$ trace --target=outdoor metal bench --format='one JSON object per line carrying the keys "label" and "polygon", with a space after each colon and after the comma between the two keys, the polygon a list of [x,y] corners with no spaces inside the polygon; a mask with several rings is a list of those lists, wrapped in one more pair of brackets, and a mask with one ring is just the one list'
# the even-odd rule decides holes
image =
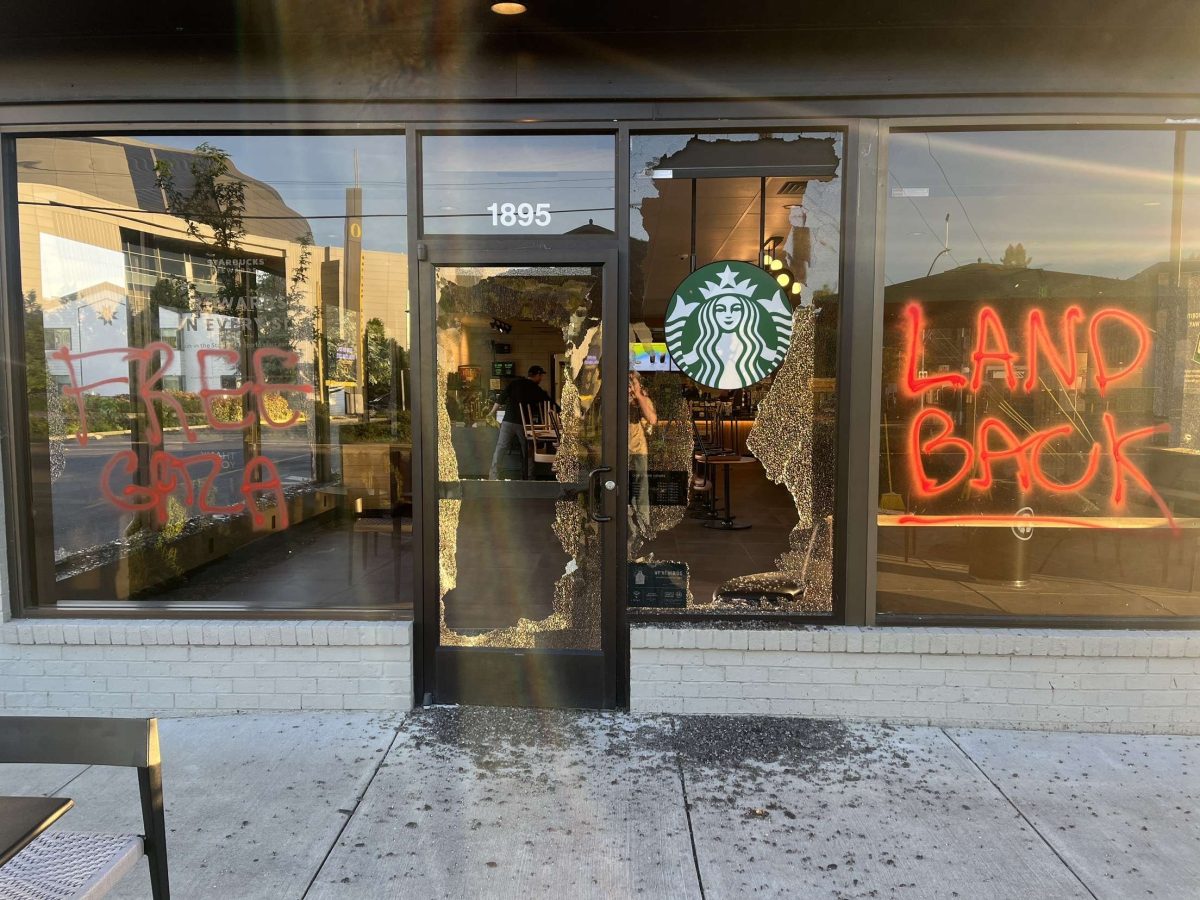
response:
{"label": "outdoor metal bench", "polygon": [[158,728],[156,719],[4,717],[0,720],[0,763],[99,765],[137,767],[145,835],[84,833],[55,830],[43,833],[0,869],[0,900],[62,900],[104,896],[144,855],[148,858],[153,900],[169,900],[169,891]]}

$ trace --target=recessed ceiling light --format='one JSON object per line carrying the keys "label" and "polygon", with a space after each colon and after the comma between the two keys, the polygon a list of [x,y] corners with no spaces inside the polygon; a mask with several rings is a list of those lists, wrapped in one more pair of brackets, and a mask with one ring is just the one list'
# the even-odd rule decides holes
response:
{"label": "recessed ceiling light", "polygon": [[524,4],[517,2],[498,2],[492,4],[490,8],[495,13],[501,15],[518,15],[526,12],[527,8]]}

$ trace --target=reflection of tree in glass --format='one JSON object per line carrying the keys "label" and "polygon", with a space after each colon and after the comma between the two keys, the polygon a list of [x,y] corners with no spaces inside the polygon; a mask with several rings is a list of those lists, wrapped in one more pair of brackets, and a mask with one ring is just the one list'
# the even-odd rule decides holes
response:
{"label": "reflection of tree in glass", "polygon": [[1032,262],[1032,257],[1028,256],[1022,243],[1007,245],[1002,258],[1001,265],[1010,268],[1029,268]]}
{"label": "reflection of tree in glass", "polygon": [[25,364],[26,391],[29,398],[30,434],[35,446],[43,441],[47,442],[52,480],[57,480],[65,469],[66,461],[62,436],[67,432],[60,387],[50,376],[45,345],[45,334],[42,308],[35,291],[31,290],[24,295],[25,341]]}
{"label": "reflection of tree in glass", "polygon": [[151,299],[157,306],[185,312],[189,310],[191,305],[191,298],[187,282],[181,278],[164,276],[159,278],[150,292]]}
{"label": "reflection of tree in glass", "polygon": [[[254,301],[247,309],[252,345],[294,350],[298,344],[318,340],[314,305],[306,302],[303,287],[308,281],[313,237],[307,226],[295,239],[301,250],[289,279],[242,258],[242,242],[245,237],[246,183],[234,174],[228,153],[205,142],[197,146],[187,166],[191,189],[181,190],[173,164],[164,158],[155,163],[156,180],[167,201],[168,211],[184,220],[189,235],[216,250],[214,262],[219,298],[230,311],[249,295]],[[152,291],[152,299],[172,308],[180,308],[180,288],[174,279],[161,279]],[[267,360],[267,375],[274,379],[286,376],[280,359]],[[195,285],[187,285],[188,308],[198,312],[199,293]]]}
{"label": "reflection of tree in glass", "polygon": [[[303,288],[308,280],[312,241],[311,233],[307,232],[296,238],[301,250],[296,265],[287,282],[276,274],[268,272],[258,272],[255,309],[256,345],[295,351],[299,345],[317,341],[316,306],[307,301]],[[284,380],[288,374],[280,359],[269,359],[264,368],[271,380]]]}
{"label": "reflection of tree in glass", "polygon": [[46,404],[47,389],[50,379],[45,350],[45,333],[41,307],[35,291],[30,291],[24,295],[26,377],[26,389],[30,398],[31,433],[34,438],[45,438],[49,433],[49,424],[46,417]]}
{"label": "reflection of tree in glass", "polygon": [[[192,184],[191,190],[184,192],[177,185],[174,168],[170,160],[160,159],[155,164],[156,182],[166,197],[168,210],[185,221],[188,234],[197,240],[227,251],[237,250],[246,234],[244,221],[245,209],[245,183],[230,174],[232,168],[228,153],[205,142],[197,146],[188,164]],[[223,298],[239,296],[240,280],[236,267],[218,265],[217,276]],[[201,230],[201,225],[210,230],[211,238],[207,240]]]}
{"label": "reflection of tree in glass", "polygon": [[366,374],[366,397],[368,405],[385,400],[391,388],[392,363],[390,349],[383,322],[378,318],[372,318],[367,321],[364,331],[364,351]]}

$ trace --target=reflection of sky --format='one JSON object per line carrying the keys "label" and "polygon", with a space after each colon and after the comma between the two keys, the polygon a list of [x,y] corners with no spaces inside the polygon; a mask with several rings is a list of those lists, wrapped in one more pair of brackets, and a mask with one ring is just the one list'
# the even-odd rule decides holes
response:
{"label": "reflection of sky", "polygon": [[[146,142],[190,151],[204,141],[227,152],[239,171],[274,188],[288,206],[307,217],[317,246],[341,247],[344,242],[345,189],[354,185],[354,153],[358,152],[359,182],[363,195],[363,248],[405,253],[407,241],[405,145],[404,136],[380,135],[324,135],[188,136],[145,137]],[[248,230],[253,231],[252,222],[247,222]]]}
{"label": "reflection of sky", "polygon": [[[614,229],[615,139],[612,135],[529,135],[427,136],[423,141],[425,231],[429,233],[480,234],[561,234],[591,222],[610,230]],[[548,203],[552,221],[546,226],[493,226],[490,204]]]}
{"label": "reflection of sky", "polygon": [[126,282],[124,254],[120,251],[108,249],[42,232],[40,238],[41,280],[43,298],[61,298],[99,284],[108,283],[123,289]]}
{"label": "reflection of sky", "polygon": [[[1165,131],[1029,131],[977,133],[893,134],[889,146],[889,180],[885,277],[890,284],[924,276],[942,246],[946,213],[950,215],[950,252],[936,261],[935,272],[982,260],[1000,262],[1008,244],[1022,243],[1035,268],[1124,279],[1169,256],[1173,134]],[[913,193],[928,191],[928,197],[895,197],[901,188]]]}

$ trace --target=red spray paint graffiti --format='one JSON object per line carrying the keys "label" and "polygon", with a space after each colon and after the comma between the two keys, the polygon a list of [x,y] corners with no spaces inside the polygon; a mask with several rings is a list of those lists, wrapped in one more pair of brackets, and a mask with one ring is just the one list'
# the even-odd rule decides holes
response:
{"label": "red spray paint graffiti", "polygon": [[[115,488],[123,476],[137,477],[143,468],[138,452],[130,448],[114,454],[103,467],[99,488],[106,500],[124,512],[153,512],[160,526],[168,521],[168,497],[182,489],[185,504],[204,514],[234,514],[249,510],[254,529],[265,527],[268,519],[256,502],[262,494],[274,501],[278,527],[287,528],[288,520],[282,482],[274,462],[264,455],[256,455],[245,464],[239,491],[243,500],[229,506],[212,503],[223,461],[218,453],[200,453],[179,456],[164,449],[159,406],[173,410],[186,440],[194,444],[199,438],[178,398],[161,388],[162,379],[176,358],[172,347],[157,341],[142,348],[115,348],[77,353],[61,346],[52,356],[66,365],[71,380],[62,393],[76,403],[79,423],[75,438],[82,447],[90,441],[85,394],[107,384],[130,384],[129,376],[112,377],[81,384],[74,363],[101,356],[118,356],[123,363],[133,366],[137,388],[134,393],[146,422],[145,437],[151,451],[142,482],[134,481]],[[275,348],[260,348],[253,353],[251,378],[235,389],[201,389],[200,395],[206,423],[216,431],[242,431],[258,422],[269,429],[289,429],[301,420],[295,408],[285,421],[272,420],[267,407],[268,397],[310,396],[314,390],[310,384],[271,382],[264,368],[268,360],[278,360],[286,368],[295,368],[299,360],[295,353]],[[222,422],[213,407],[215,399],[253,397],[253,405],[238,422]],[[202,385],[211,381],[210,365],[214,358],[236,365],[241,357],[236,351],[205,349],[197,353]]]}
{"label": "red spray paint graffiti", "polygon": [[[954,434],[955,419],[940,407],[928,406],[915,415],[908,425],[908,462],[913,493],[922,498],[936,497],[964,484],[969,491],[984,492],[993,486],[995,465],[1015,465],[1016,483],[1024,493],[1035,489],[1054,494],[1070,494],[1088,489],[1107,465],[1111,483],[1110,503],[1115,512],[1125,509],[1132,485],[1149,497],[1173,529],[1178,528],[1168,507],[1145,474],[1129,456],[1130,446],[1171,429],[1165,424],[1122,432],[1113,413],[1102,413],[1103,440],[1091,443],[1083,470],[1074,481],[1063,483],[1047,476],[1041,459],[1053,443],[1078,434],[1073,422],[1052,425],[1021,438],[1003,420],[992,417],[982,419],[968,438]],[[1043,311],[1034,308],[1027,315],[1024,332],[1026,378],[1020,380],[1016,367],[1022,356],[1014,350],[1001,319],[993,308],[984,305],[977,314],[970,375],[946,371],[931,376],[919,370],[924,338],[924,311],[915,301],[904,309],[905,349],[900,390],[907,398],[918,398],[934,390],[981,392],[985,372],[998,368],[1009,393],[1033,394],[1039,382],[1038,367],[1042,355],[1064,386],[1077,384],[1076,330],[1086,320],[1094,383],[1102,399],[1113,385],[1136,374],[1144,366],[1151,347],[1151,333],[1144,323],[1126,310],[1106,308],[1087,316],[1077,305],[1065,309],[1059,323],[1060,344],[1055,347]],[[1137,343],[1131,361],[1116,367],[1104,353],[1102,331],[1121,328]],[[957,470],[939,482],[928,473],[925,460],[939,451],[951,451],[962,459]],[[910,515],[900,517],[901,524],[945,524],[946,519]],[[1060,518],[1011,518],[1014,524],[1063,522]],[[1006,519],[994,516],[954,517],[965,521]]]}

